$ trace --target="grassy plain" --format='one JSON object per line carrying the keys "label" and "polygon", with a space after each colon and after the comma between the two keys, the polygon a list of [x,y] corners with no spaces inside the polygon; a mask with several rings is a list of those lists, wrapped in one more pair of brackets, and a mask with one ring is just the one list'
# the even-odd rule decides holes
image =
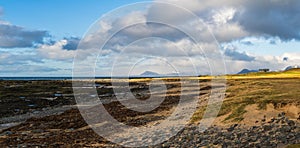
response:
{"label": "grassy plain", "polygon": [[[300,69],[292,69],[292,70],[281,72],[273,72],[263,73],[259,72],[240,75],[229,75],[225,76],[227,81],[226,96],[224,100],[220,111],[218,116],[222,116],[226,115],[225,121],[234,121],[238,122],[244,120],[244,114],[247,113],[246,107],[252,105],[257,105],[259,110],[266,111],[268,105],[271,105],[275,110],[279,110],[287,106],[292,106],[298,110],[292,111],[295,117],[300,115],[298,112],[300,108]],[[202,118],[205,108],[200,108],[193,117],[193,121],[197,121]],[[214,78],[209,76],[207,77],[202,77],[199,79],[212,79]]]}

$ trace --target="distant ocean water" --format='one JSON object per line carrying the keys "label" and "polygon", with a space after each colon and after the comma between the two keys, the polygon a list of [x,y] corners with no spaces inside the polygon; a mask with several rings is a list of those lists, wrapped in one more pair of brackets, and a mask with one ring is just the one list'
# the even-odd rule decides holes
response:
{"label": "distant ocean water", "polygon": [[72,80],[72,77],[0,77],[0,80]]}
{"label": "distant ocean water", "polygon": [[[0,77],[0,80],[72,80],[73,78],[73,77]],[[129,78],[147,78],[151,77],[152,76],[147,77],[143,76],[134,76]],[[95,79],[109,79],[112,77],[95,77]],[[85,77],[81,77],[79,78],[74,78],[75,79],[92,79],[89,77],[90,78]],[[129,77],[113,77],[117,79],[119,78],[121,79],[123,78],[127,78]],[[154,77],[153,75],[152,77]],[[158,77],[157,75],[156,77]]]}

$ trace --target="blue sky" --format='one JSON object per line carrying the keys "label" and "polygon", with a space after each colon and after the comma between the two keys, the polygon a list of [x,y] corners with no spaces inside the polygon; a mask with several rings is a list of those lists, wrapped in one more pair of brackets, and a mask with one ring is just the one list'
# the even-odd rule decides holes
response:
{"label": "blue sky", "polygon": [[[85,55],[84,50],[76,48],[80,40],[89,37],[86,33],[91,25],[95,23],[92,27],[97,30],[96,26],[101,24],[99,38],[94,38],[99,40],[108,35],[117,27],[137,21],[146,21],[152,17],[156,18],[175,19],[177,24],[190,28],[200,27],[191,25],[191,20],[186,21],[180,11],[150,3],[138,10],[138,5],[129,7],[125,14],[116,14],[114,10],[120,6],[143,1],[131,0],[124,1],[120,0],[105,1],[93,0],[86,1],[72,0],[45,0],[41,1],[35,0],[1,0],[0,5],[0,76],[71,76],[74,55],[79,54]],[[205,1],[189,0],[185,1],[173,0],[155,0],[152,2],[167,2],[185,8],[199,17],[210,29],[220,45],[219,50],[223,55],[227,73],[236,73],[245,68],[250,69],[269,68],[273,70],[282,70],[287,66],[300,64],[300,9],[300,2],[291,0],[284,1],[271,1],[267,0],[257,1],[215,0]],[[196,67],[197,74],[206,74],[210,72],[209,68],[202,56],[199,48],[194,48],[192,42],[185,37],[177,34],[171,29],[153,24],[135,26],[139,29],[130,28],[125,29],[108,44],[103,51],[106,55],[97,60],[97,75],[102,76],[111,74],[112,69],[118,69],[117,75],[128,75],[124,70],[132,68],[130,74],[137,75],[147,70],[165,74],[181,71],[185,74],[191,74],[193,70],[184,67],[189,64],[179,52],[181,48],[190,55],[189,59]],[[143,36],[150,32],[154,35],[163,36],[173,32],[175,36],[167,37],[167,40],[149,39],[140,41]],[[211,41],[198,44],[207,53],[213,53],[215,46]],[[98,20],[101,16],[108,13],[112,16],[112,20]],[[121,58],[114,58],[123,54],[125,49],[129,51]],[[163,64],[159,59],[170,60]],[[138,40],[139,42],[131,44],[132,40]],[[94,39],[88,44],[97,43]],[[120,64],[113,68],[115,62]],[[149,55],[156,58],[149,59]],[[172,68],[178,66],[180,70]],[[124,45],[132,45],[128,48]],[[117,59],[121,61],[111,61]]]}
{"label": "blue sky", "polygon": [[17,25],[25,27],[31,29],[43,30],[47,30],[51,32],[54,36],[58,38],[62,38],[66,36],[82,36],[91,24],[95,22],[99,17],[108,12],[114,9],[124,5],[136,2],[141,2],[138,0],[115,0],[107,1],[91,0],[87,1],[77,0],[41,0],[43,1],[35,0],[28,0],[24,1],[20,0],[0,0],[0,6],[4,9],[4,13],[1,18],[10,22]]}

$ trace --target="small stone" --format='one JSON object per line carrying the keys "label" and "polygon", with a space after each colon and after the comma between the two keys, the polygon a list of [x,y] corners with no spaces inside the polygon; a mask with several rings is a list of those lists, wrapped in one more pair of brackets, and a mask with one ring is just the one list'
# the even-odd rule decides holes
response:
{"label": "small stone", "polygon": [[213,145],[218,145],[219,143],[219,141],[218,140],[214,140],[213,143]]}
{"label": "small stone", "polygon": [[11,135],[14,133],[10,131],[6,131],[0,135],[0,136],[7,135],[5,136]]}
{"label": "small stone", "polygon": [[257,126],[253,126],[249,129],[251,130],[255,130],[259,127]]}
{"label": "small stone", "polygon": [[282,112],[278,114],[278,117],[284,117],[285,116],[285,112]]}
{"label": "small stone", "polygon": [[276,132],[271,130],[268,134],[270,135],[274,135],[275,133]]}
{"label": "small stone", "polygon": [[41,112],[39,111],[34,111],[31,113],[35,114],[39,114]]}
{"label": "small stone", "polygon": [[269,123],[274,123],[275,119],[274,117],[270,119]]}
{"label": "small stone", "polygon": [[206,145],[210,144],[209,143],[209,141],[207,140],[203,140],[201,143],[201,144]]}
{"label": "small stone", "polygon": [[281,132],[285,133],[286,132],[290,132],[291,131],[291,127],[289,126],[282,126],[281,131]]}
{"label": "small stone", "polygon": [[34,133],[43,133],[45,131],[41,129],[36,129],[31,131]]}
{"label": "small stone", "polygon": [[226,130],[230,132],[234,130],[238,125],[239,124],[235,124],[231,126]]}
{"label": "small stone", "polygon": [[291,133],[287,135],[287,139],[291,139],[295,136]]}
{"label": "small stone", "polygon": [[47,137],[43,136],[39,136],[38,138],[41,139],[45,139]]}
{"label": "small stone", "polygon": [[264,125],[263,127],[264,131],[268,131],[272,129],[272,126],[268,125]]}
{"label": "small stone", "polygon": [[288,120],[286,121],[289,126],[295,126],[295,122],[292,120]]}

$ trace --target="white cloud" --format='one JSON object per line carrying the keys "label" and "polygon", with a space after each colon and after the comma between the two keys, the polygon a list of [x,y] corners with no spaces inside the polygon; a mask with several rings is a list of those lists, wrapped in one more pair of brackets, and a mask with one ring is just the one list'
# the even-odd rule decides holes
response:
{"label": "white cloud", "polygon": [[129,26],[129,25],[137,23],[142,22],[146,23],[147,19],[146,21],[145,13],[140,11],[135,11],[131,12],[115,22],[116,25],[123,26]]}
{"label": "white cloud", "polygon": [[[300,65],[300,52],[297,52],[293,53],[284,53],[282,56],[278,57],[278,59],[279,61],[287,66],[289,66]],[[287,57],[288,59],[286,60],[282,60]]]}
{"label": "white cloud", "polygon": [[214,13],[212,17],[213,21],[217,24],[225,24],[232,20],[235,14],[236,10],[233,8],[222,8],[224,9],[216,10],[212,13]]}
{"label": "white cloud", "polygon": [[68,60],[73,59],[74,56],[76,51],[72,50],[65,50],[64,51],[63,46],[67,45],[68,41],[64,39],[64,40],[59,41],[55,43],[52,45],[41,45],[37,50],[39,55],[44,58],[56,60]]}
{"label": "white cloud", "polygon": [[[239,49],[229,50],[219,49],[218,45],[215,41],[215,37],[219,43],[224,44],[236,41],[240,41],[247,45],[255,44],[256,41],[272,39],[276,38],[285,41],[294,40],[300,40],[300,1],[289,0],[283,1],[271,0],[251,1],[247,0],[243,1],[239,0],[212,0],[208,1],[190,0],[155,0],[159,2],[166,2],[174,4],[187,9],[199,16],[199,20],[193,20],[191,13],[182,13],[184,10],[169,5],[153,4],[143,11],[134,10],[126,14],[118,14],[121,16],[113,16],[109,19],[102,20],[95,24],[97,27],[91,30],[81,42],[80,49],[74,50],[78,43],[79,39],[75,38],[72,39],[68,38],[57,41],[53,44],[46,44],[38,46],[37,51],[37,55],[45,59],[70,62],[75,55],[86,62],[93,62],[93,56],[99,53],[101,43],[104,43],[111,34],[116,33],[106,44],[101,52],[103,60],[99,62],[99,68],[105,69],[109,75],[109,70],[117,56],[121,57],[116,69],[120,75],[142,58],[149,56],[165,58],[185,72],[194,72],[189,60],[196,66],[197,71],[204,73],[210,73],[209,66],[206,62],[214,62],[214,67],[222,67],[220,56],[215,56],[220,52],[225,54],[227,68],[229,73],[236,73],[242,69],[247,68],[251,69],[268,68],[275,70],[284,68],[288,64],[300,63],[299,53],[286,53],[280,56],[271,55],[267,56],[256,55],[243,52]],[[143,65],[151,68],[160,73],[168,73],[173,70],[168,69],[160,60],[146,60]],[[195,44],[187,35],[197,35],[200,42]],[[0,38],[0,47],[3,40],[3,46],[16,47],[7,43],[14,43]],[[24,40],[20,46],[31,46],[34,40]],[[148,21],[163,20],[170,24],[149,23]],[[43,39],[44,32],[38,32],[38,42]],[[0,21],[0,26],[13,26],[7,22]],[[135,74],[141,73],[142,66],[138,66],[136,70],[134,70]],[[282,61],[283,57],[288,57],[289,63]],[[167,25],[179,25],[178,29]],[[14,27],[18,30],[25,31],[15,25]],[[4,59],[6,55],[0,55],[0,59]],[[205,24],[198,22],[202,20]],[[13,40],[18,39],[13,36]],[[204,25],[208,25],[209,29]],[[159,40],[156,38],[164,38]],[[123,30],[116,30],[123,28]]]}

